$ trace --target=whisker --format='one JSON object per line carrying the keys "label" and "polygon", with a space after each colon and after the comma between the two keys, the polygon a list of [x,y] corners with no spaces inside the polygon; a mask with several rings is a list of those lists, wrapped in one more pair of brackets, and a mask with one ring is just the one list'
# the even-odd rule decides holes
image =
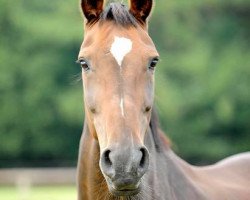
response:
{"label": "whisker", "polygon": [[70,79],[71,86],[72,85],[74,85],[79,84],[77,83],[82,81],[82,77],[80,72],[76,74],[71,76]]}

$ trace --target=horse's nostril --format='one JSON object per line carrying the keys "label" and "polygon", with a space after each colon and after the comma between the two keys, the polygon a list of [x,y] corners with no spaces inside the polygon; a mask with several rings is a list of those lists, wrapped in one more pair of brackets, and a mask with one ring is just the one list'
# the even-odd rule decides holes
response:
{"label": "horse's nostril", "polygon": [[105,165],[107,166],[111,166],[112,164],[111,160],[110,159],[110,153],[111,151],[110,150],[106,150],[103,154],[104,160]]}
{"label": "horse's nostril", "polygon": [[142,155],[139,165],[142,169],[143,168],[148,165],[149,155],[149,154],[146,148],[145,147],[141,147],[143,148],[140,148],[140,150],[142,154]]}
{"label": "horse's nostril", "polygon": [[113,166],[113,164],[111,160],[111,153],[112,153],[110,149],[105,149],[107,150],[103,151],[102,156],[101,154],[100,165],[101,169],[104,174],[110,178],[112,178],[114,176],[115,172]]}
{"label": "horse's nostril", "polygon": [[135,181],[142,177],[146,172],[148,168],[149,164],[149,155],[148,151],[145,147],[140,148],[131,149],[127,150],[127,149],[122,150],[112,149],[112,150],[109,148],[104,150],[101,155],[100,161],[100,165],[102,173],[107,177],[108,177],[112,180],[110,181],[119,180],[124,180],[125,177],[130,179],[130,178],[134,180]]}

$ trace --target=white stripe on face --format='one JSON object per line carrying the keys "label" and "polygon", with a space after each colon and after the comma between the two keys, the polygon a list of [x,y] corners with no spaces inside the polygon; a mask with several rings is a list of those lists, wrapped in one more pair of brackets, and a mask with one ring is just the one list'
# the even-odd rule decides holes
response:
{"label": "white stripe on face", "polygon": [[121,67],[122,63],[122,62],[124,58],[132,49],[132,41],[129,39],[123,37],[119,37],[115,36],[114,42],[112,44],[111,49],[110,51],[116,60],[119,66]]}
{"label": "white stripe on face", "polygon": [[120,102],[121,113],[124,118],[124,102],[123,97]]}

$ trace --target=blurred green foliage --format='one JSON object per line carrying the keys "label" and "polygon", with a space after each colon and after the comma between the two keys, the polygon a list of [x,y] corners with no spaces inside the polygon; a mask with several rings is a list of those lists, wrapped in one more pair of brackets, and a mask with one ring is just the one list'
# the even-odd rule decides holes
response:
{"label": "blurred green foliage", "polygon": [[[150,23],[150,33],[161,56],[161,61],[157,69],[156,82],[156,105],[160,116],[162,128],[172,140],[174,150],[184,158],[193,163],[211,163],[225,156],[250,149],[250,55],[249,34],[250,4],[248,0],[200,0],[180,1],[173,0],[163,1],[157,0],[155,8]],[[17,166],[59,166],[72,165],[76,164],[79,139],[81,134],[83,118],[82,88],[80,82],[76,80],[81,68],[75,63],[83,35],[83,25],[77,1],[45,0],[28,0],[10,1],[0,0],[0,167]]]}

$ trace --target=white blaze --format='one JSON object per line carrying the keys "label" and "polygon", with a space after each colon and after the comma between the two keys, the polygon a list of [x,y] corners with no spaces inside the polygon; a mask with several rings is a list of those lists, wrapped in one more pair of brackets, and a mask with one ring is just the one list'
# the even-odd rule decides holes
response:
{"label": "white blaze", "polygon": [[119,37],[115,36],[114,42],[112,43],[111,50],[110,50],[112,54],[116,60],[120,67],[121,67],[122,63],[123,60],[126,55],[131,51],[132,47],[132,41],[129,39],[123,37]]}
{"label": "white blaze", "polygon": [[[116,60],[119,66],[121,67],[123,61],[125,56],[132,50],[132,42],[131,40],[124,37],[119,37],[115,36],[113,43],[112,43],[110,51],[113,56]],[[120,102],[120,107],[122,116],[124,117],[124,102],[123,97]]]}
{"label": "white blaze", "polygon": [[123,97],[120,102],[120,105],[122,116],[124,116],[124,102]]}

